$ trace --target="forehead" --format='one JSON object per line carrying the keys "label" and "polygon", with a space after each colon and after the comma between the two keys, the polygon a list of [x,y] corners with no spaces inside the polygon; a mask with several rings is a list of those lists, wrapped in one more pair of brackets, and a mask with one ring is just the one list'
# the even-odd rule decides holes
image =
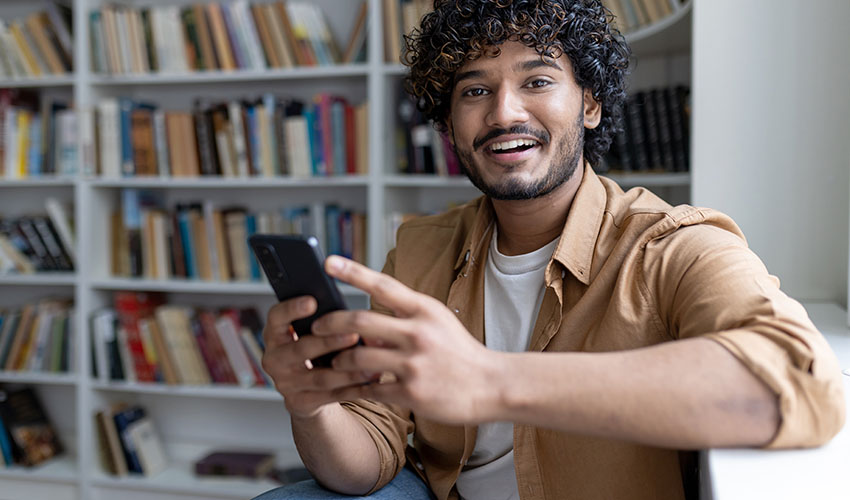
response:
{"label": "forehead", "polygon": [[[556,59],[547,58],[546,62],[535,49],[517,41],[507,41],[497,47],[489,47],[485,49],[480,57],[468,61],[458,69],[455,75],[455,83],[471,77],[481,77],[496,73],[511,73],[524,72],[548,67],[556,71],[562,71],[572,76],[572,68],[569,58],[563,53]],[[498,49],[499,54],[494,56]]]}

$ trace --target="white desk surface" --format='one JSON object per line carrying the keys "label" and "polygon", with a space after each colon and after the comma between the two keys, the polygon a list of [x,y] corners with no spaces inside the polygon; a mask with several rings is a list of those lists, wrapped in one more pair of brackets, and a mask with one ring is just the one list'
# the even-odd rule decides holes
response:
{"label": "white desk surface", "polygon": [[[839,434],[823,447],[812,449],[785,450],[721,449],[708,450],[704,454],[702,463],[707,465],[707,471],[702,471],[709,479],[710,492],[704,491],[703,497],[710,493],[714,500],[792,499],[797,500],[850,500],[850,425],[846,424]],[[847,312],[835,304],[804,304],[811,318],[833,348],[845,373],[850,373],[850,329],[847,324]],[[850,420],[850,376],[844,376],[844,381],[848,420]]]}

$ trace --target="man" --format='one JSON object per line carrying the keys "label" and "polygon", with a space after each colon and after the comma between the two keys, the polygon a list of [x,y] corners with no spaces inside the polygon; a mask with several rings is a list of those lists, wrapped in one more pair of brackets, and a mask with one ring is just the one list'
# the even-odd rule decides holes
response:
{"label": "man", "polygon": [[[312,335],[297,339],[288,325],[315,310],[312,297],[276,305],[269,314],[263,365],[285,398],[298,451],[318,482],[272,491],[261,498],[337,498],[331,491],[374,498],[555,499],[678,499],[693,495],[693,451],[718,446],[791,447],[823,444],[840,429],[844,419],[842,385],[835,357],[800,305],[783,294],[729,218],[706,208],[672,207],[641,188],[625,192],[592,171],[611,142],[622,101],[628,53],[598,0],[440,0],[407,43],[408,87],[424,112],[448,132],[467,175],[486,196],[445,214],[403,224],[382,275],[338,256],[327,259],[328,273],[370,293],[376,311],[336,311],[316,321]],[[313,368],[308,359],[349,347],[335,357],[332,368]]]}

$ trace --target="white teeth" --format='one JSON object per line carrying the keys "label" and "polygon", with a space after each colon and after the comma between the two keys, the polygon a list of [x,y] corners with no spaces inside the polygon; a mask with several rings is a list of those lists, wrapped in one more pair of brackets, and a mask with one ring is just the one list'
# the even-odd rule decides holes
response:
{"label": "white teeth", "polygon": [[534,146],[538,143],[536,141],[528,139],[519,139],[515,140],[507,141],[492,144],[490,147],[491,151],[507,150],[516,148],[520,146]]}

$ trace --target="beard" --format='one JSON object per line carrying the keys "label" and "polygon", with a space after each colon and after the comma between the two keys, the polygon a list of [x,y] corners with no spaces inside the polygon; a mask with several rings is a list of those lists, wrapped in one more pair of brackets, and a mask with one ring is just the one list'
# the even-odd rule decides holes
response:
{"label": "beard", "polygon": [[[545,196],[553,191],[570,179],[578,168],[582,155],[584,137],[583,114],[583,105],[582,110],[573,126],[556,145],[556,155],[544,176],[538,180],[522,181],[513,177],[504,178],[488,184],[481,174],[481,168],[476,164],[471,150],[466,150],[456,146],[454,147],[462,171],[481,192],[492,199],[501,200],[528,200]],[[496,129],[473,143],[473,150],[478,145],[502,135],[513,134],[532,135],[543,145],[550,143],[549,133],[533,130],[526,126],[515,126],[508,129]],[[458,144],[455,139],[454,144]]]}

